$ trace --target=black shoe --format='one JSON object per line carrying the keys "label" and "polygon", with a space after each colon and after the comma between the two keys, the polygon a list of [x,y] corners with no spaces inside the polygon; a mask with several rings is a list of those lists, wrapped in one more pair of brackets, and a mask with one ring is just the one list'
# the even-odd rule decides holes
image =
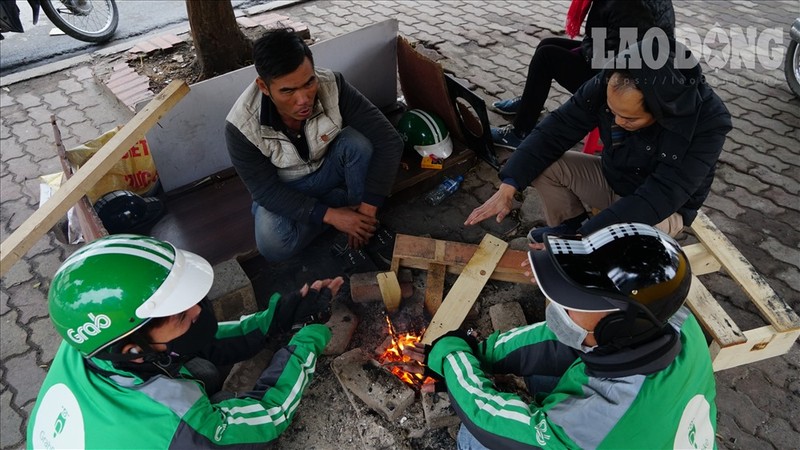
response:
{"label": "black shoe", "polygon": [[352,275],[357,273],[374,272],[379,270],[375,263],[368,257],[367,253],[360,249],[358,250],[349,248],[338,256],[342,263],[344,273],[348,275]]}
{"label": "black shoe", "polygon": [[396,233],[384,227],[379,227],[375,234],[368,242],[365,249],[368,254],[376,265],[382,270],[387,270],[390,268],[392,259]]}

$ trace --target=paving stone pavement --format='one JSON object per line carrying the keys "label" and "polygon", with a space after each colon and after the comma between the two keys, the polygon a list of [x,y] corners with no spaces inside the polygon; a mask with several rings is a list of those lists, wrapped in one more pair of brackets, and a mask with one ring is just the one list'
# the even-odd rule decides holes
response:
{"label": "paving stone pavement", "polygon": [[[795,311],[800,312],[800,181],[800,101],[788,92],[781,66],[768,62],[752,68],[733,68],[731,61],[716,70],[711,68],[731,46],[712,42],[705,49],[709,57],[704,59],[707,81],[724,100],[734,117],[734,128],[726,141],[712,192],[703,209]],[[552,1],[353,2],[349,1],[307,1],[279,11],[308,25],[315,40],[332,37],[387,18],[397,18],[401,34],[438,51],[446,58],[441,62],[488,102],[521,94],[528,63],[537,43],[544,37],[562,33],[568,0]],[[93,76],[93,61],[0,88],[0,237],[3,241],[38,207],[39,176],[59,171],[49,116],[55,113],[67,148],[131,119],[131,113],[107,94]],[[0,280],[0,449],[24,447],[26,421],[59,341],[47,318],[46,299],[48,285],[59,263],[77,247],[59,243],[48,233]],[[717,373],[718,446],[731,449],[796,449],[800,440],[800,348],[797,343],[787,355]],[[468,213],[490,195],[497,181],[494,171],[482,163],[470,172],[461,190],[439,207],[430,208],[413,201],[391,209],[386,220],[398,231],[477,243],[484,232],[499,233],[510,239],[523,234],[539,217],[529,188],[521,213],[499,225],[490,221],[478,227],[464,228],[461,224]],[[675,0],[678,27],[705,36],[714,26],[728,33],[734,29],[779,30],[778,39],[788,42],[787,29],[794,17],[800,16],[798,0],[707,2]],[[743,330],[764,325],[756,311],[725,275],[708,275],[703,280]],[[567,98],[564,89],[556,88],[545,106],[552,110]],[[489,113],[494,126],[504,124],[503,117]],[[773,45],[772,58],[781,57],[783,46]]]}

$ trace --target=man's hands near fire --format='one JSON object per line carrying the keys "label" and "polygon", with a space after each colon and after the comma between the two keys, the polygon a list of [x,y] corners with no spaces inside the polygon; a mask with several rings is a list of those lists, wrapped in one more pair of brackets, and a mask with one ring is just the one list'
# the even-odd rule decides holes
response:
{"label": "man's hands near fire", "polygon": [[428,393],[445,391],[446,387],[443,375],[444,371],[443,362],[445,357],[452,352],[440,348],[448,348],[457,341],[464,342],[460,346],[464,347],[464,344],[471,349],[473,353],[477,352],[478,344],[475,333],[469,333],[460,329],[449,332],[438,338],[430,345],[416,343],[411,347],[404,347],[403,352],[411,358],[417,364],[407,364],[402,368],[409,373],[422,374],[435,381],[423,384],[421,391]]}
{"label": "man's hands near fire", "polygon": [[362,203],[356,210],[351,207],[329,208],[323,218],[323,222],[348,235],[348,243],[351,248],[357,249],[362,247],[373,235],[376,230],[378,222],[375,216],[377,209],[373,206]]}
{"label": "man's hands near fire", "polygon": [[332,279],[315,280],[310,286],[306,284],[299,290],[282,297],[277,304],[270,332],[275,331],[279,333],[288,332],[295,332],[307,324],[316,323],[324,323],[330,318],[331,302],[332,298],[336,296],[344,281],[343,277],[337,277]]}

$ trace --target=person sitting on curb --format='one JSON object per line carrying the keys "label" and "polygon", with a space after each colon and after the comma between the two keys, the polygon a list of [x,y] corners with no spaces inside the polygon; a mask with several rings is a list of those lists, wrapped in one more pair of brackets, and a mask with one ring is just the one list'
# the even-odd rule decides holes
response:
{"label": "person sitting on curb", "polygon": [[[543,322],[495,333],[481,342],[461,331],[450,332],[434,341],[430,347],[416,346],[407,353],[417,361],[423,361],[428,373],[444,386],[462,423],[456,442],[460,450],[545,448],[550,449],[686,448],[709,449],[715,448],[716,410],[716,390],[711,361],[703,332],[694,316],[684,304],[692,279],[688,258],[674,239],[649,225],[625,223],[605,227],[586,237],[545,235],[545,249],[528,252],[535,279],[548,301]],[[497,391],[488,374],[514,374],[523,378],[533,399],[527,402],[517,394]],[[436,384],[424,384],[425,391],[432,391]]]}
{"label": "person sitting on curb", "polygon": [[[256,242],[260,253],[270,262],[283,261],[297,254],[330,225],[348,236],[348,248],[360,251],[375,235],[378,224],[377,211],[390,191],[397,172],[404,144],[395,128],[378,109],[338,73],[315,67],[311,50],[292,29],[269,30],[254,43],[254,62],[258,77],[241,95],[226,118],[225,134],[228,150],[234,167],[253,197]],[[392,239],[387,229],[372,242]]]}
{"label": "person sitting on curb", "polygon": [[[465,225],[474,225],[494,215],[499,223],[510,212],[515,191],[525,189],[532,182],[542,200],[547,227],[532,230],[528,239],[540,243],[543,232],[587,234],[613,223],[638,222],[653,225],[673,236],[692,223],[709,192],[726,135],[731,129],[731,116],[722,101],[704,81],[699,64],[683,45],[671,41],[669,51],[656,40],[643,40],[619,55],[617,62],[631,61],[629,69],[608,68],[581,87],[574,96],[540,123],[513,154],[499,173],[502,182],[497,192],[468,216]],[[599,156],[569,150],[596,126],[605,149]],[[644,52],[664,55],[662,66],[652,67],[639,57]],[[585,206],[602,211],[589,219]]]}
{"label": "person sitting on curb", "polygon": [[[136,235],[113,235],[91,242],[68,257],[55,274],[49,292],[50,319],[63,340],[50,367],[30,416],[27,437],[28,447],[37,448],[259,448],[278,437],[291,423],[304,391],[312,380],[317,359],[331,338],[331,331],[321,323],[330,312],[330,301],[342,285],[342,278],[320,280],[287,296],[272,295],[267,309],[235,321],[218,323],[209,301],[205,298],[213,282],[213,269],[205,259],[159,240]],[[269,339],[293,334],[286,346],[277,351],[250,391],[237,393],[220,391],[232,364],[252,358],[262,350]]]}
{"label": "person sitting on curb", "polygon": [[[557,37],[545,38],[538,44],[529,64],[522,96],[494,102],[491,108],[502,114],[515,116],[512,123],[503,127],[492,127],[491,132],[495,146],[514,151],[536,125],[548,96],[553,79],[572,94],[585,82],[602,70],[602,64],[593,61],[594,52],[603,52],[598,55],[604,58],[607,51],[619,52],[621,43],[627,42],[621,37],[621,29],[628,28],[635,32],[635,42],[643,39],[646,33],[654,28],[660,29],[669,39],[674,40],[675,16],[671,0],[573,0],[567,14],[566,33],[572,38],[579,34],[581,25],[586,18],[585,35],[582,41]],[[603,33],[604,40],[596,44],[594,36]]]}

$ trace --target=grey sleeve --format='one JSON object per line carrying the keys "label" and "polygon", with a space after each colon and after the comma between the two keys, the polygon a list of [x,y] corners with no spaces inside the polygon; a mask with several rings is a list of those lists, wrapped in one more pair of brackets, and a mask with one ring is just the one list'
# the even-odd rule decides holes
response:
{"label": "grey sleeve", "polygon": [[309,222],[312,210],[317,203],[317,200],[289,188],[282,183],[278,177],[276,167],[232,123],[226,121],[225,132],[225,137],[228,150],[233,166],[249,191],[254,201],[267,210],[300,222]]}
{"label": "grey sleeve", "polygon": [[365,186],[367,197],[372,196],[385,197],[389,195],[396,176],[404,144],[399,134],[382,112],[357,90],[344,80],[341,74],[337,73],[336,77],[339,88],[339,105],[345,126],[351,126],[370,140],[373,145],[373,153]]}

